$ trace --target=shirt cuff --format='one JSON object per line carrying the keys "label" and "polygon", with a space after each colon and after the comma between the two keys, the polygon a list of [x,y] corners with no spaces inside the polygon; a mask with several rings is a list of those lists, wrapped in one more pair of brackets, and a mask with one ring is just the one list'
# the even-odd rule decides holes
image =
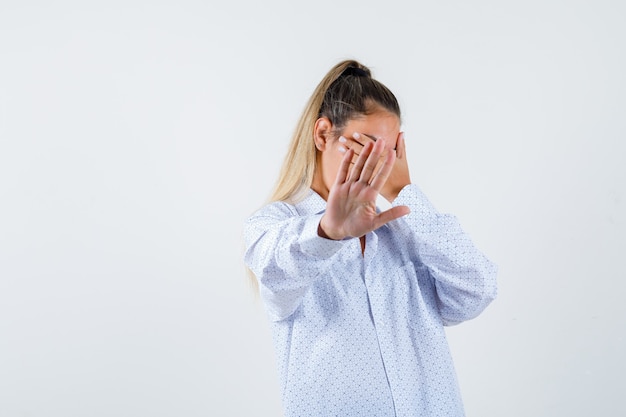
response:
{"label": "shirt cuff", "polygon": [[333,240],[324,238],[318,235],[318,229],[322,214],[317,215],[311,216],[306,220],[299,239],[300,249],[306,254],[321,259],[327,259],[331,257],[343,247],[344,241]]}

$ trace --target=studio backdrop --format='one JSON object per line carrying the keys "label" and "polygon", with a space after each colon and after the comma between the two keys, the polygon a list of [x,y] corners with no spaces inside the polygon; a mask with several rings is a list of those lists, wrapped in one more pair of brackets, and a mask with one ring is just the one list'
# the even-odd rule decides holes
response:
{"label": "studio backdrop", "polygon": [[468,417],[626,416],[624,395],[626,310],[623,260],[626,248],[626,77],[626,5],[615,1],[409,1],[223,2],[207,1],[17,2],[0,2],[0,417],[280,416],[281,405],[272,340],[263,306],[250,287],[242,261],[244,220],[267,201],[299,115],[318,81],[340,59],[358,59],[396,94],[401,105],[411,176],[440,211],[455,214],[478,247],[499,266],[499,296],[480,317],[447,330]]}

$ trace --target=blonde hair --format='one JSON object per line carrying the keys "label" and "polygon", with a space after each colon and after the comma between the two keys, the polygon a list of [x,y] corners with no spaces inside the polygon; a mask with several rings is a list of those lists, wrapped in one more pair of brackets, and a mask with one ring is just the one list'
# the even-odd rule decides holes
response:
{"label": "blonde hair", "polygon": [[336,130],[342,127],[349,120],[359,115],[368,114],[374,105],[381,106],[400,117],[400,110],[395,96],[383,85],[372,78],[370,70],[365,66],[354,60],[344,60],[335,65],[325,76],[317,86],[305,107],[292,136],[291,141],[270,201],[283,201],[295,203],[302,199],[311,186],[316,168],[316,149],[313,137],[316,121],[321,117],[328,117]]}

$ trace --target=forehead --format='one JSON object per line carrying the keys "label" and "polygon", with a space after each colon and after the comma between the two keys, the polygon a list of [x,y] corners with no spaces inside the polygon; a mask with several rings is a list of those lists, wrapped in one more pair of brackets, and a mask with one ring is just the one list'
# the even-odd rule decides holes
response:
{"label": "forehead", "polygon": [[346,125],[344,129],[344,133],[350,135],[355,132],[362,133],[376,138],[377,139],[381,138],[387,140],[396,139],[400,129],[400,120],[395,114],[382,110],[350,120]]}

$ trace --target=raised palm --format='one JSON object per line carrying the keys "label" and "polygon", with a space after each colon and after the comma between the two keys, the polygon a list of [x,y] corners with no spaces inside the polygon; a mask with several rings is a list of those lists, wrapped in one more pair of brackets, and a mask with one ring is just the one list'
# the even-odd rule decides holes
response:
{"label": "raised palm", "polygon": [[380,227],[390,221],[409,213],[409,208],[405,206],[397,206],[380,213],[376,212],[376,200],[392,169],[395,161],[395,152],[388,152],[380,169],[376,171],[376,167],[384,148],[384,141],[378,141],[374,143],[367,143],[362,150],[351,170],[350,165],[354,152],[351,148],[346,152],[339,168],[335,182],[331,188],[328,197],[326,211],[320,222],[320,227],[322,234],[331,239],[339,240],[348,237],[360,237]]}

